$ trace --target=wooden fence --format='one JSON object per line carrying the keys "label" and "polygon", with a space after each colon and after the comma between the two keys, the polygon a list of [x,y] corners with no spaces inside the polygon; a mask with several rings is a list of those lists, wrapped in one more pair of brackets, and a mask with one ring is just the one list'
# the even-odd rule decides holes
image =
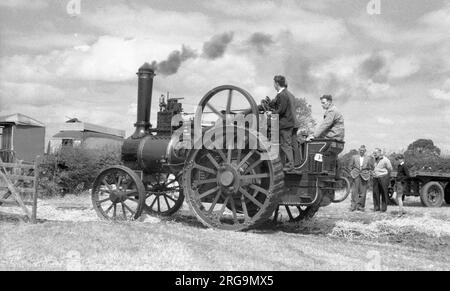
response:
{"label": "wooden fence", "polygon": [[11,216],[15,216],[31,223],[36,223],[37,219],[37,196],[38,174],[38,162],[31,164],[21,162],[11,163],[4,163],[0,158],[0,208],[6,209],[7,208],[2,206],[16,206],[21,208],[23,215],[18,215],[16,214],[0,212],[0,214]]}

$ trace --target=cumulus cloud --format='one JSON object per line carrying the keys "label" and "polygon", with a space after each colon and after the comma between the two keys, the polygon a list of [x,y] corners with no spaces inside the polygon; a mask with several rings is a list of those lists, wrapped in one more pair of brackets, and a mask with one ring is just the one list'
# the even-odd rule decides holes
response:
{"label": "cumulus cloud", "polygon": [[433,89],[431,90],[430,91],[430,95],[435,99],[447,101],[450,101],[450,91],[446,91],[439,89]]}
{"label": "cumulus cloud", "polygon": [[41,107],[58,103],[64,98],[65,94],[61,89],[52,86],[47,84],[37,83],[24,83],[4,82],[0,82],[0,104],[2,104],[2,109],[6,108],[10,108],[16,105],[22,104],[26,104],[38,107]]}
{"label": "cumulus cloud", "polygon": [[0,6],[9,8],[13,8],[18,9],[16,8],[31,9],[39,9],[44,8],[48,6],[48,2],[41,0],[28,1],[26,0],[3,0],[0,2]]}
{"label": "cumulus cloud", "polygon": [[382,117],[377,117],[376,120],[379,124],[386,125],[391,125],[395,124],[394,121],[388,118]]}

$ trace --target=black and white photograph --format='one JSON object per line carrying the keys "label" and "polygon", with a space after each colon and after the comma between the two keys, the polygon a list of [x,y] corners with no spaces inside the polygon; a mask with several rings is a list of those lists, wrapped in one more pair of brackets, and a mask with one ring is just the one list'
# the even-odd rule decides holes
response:
{"label": "black and white photograph", "polygon": [[450,2],[443,0],[130,0],[0,0],[0,271],[170,271],[172,278],[160,281],[167,287],[275,287],[282,283],[279,271],[450,271]]}

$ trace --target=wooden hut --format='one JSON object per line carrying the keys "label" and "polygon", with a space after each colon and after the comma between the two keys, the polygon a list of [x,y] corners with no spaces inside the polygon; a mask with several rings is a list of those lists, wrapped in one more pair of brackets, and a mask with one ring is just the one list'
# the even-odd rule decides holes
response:
{"label": "wooden hut", "polygon": [[20,113],[0,117],[0,137],[1,141],[0,156],[4,162],[13,162],[17,160],[22,160],[28,162],[34,162],[37,156],[43,156],[45,148],[45,125],[42,123],[32,118]]}

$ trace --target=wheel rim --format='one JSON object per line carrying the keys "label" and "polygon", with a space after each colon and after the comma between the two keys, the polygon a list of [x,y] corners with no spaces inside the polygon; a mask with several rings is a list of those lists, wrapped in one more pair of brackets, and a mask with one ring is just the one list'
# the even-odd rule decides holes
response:
{"label": "wheel rim", "polygon": [[106,220],[122,221],[135,220],[141,215],[144,195],[144,187],[141,181],[133,171],[125,168],[111,168],[102,172],[97,178],[93,185],[92,196],[93,205],[99,217]]}
{"label": "wheel rim", "polygon": [[274,168],[270,161],[262,161],[260,152],[256,150],[219,150],[197,150],[191,157],[185,170],[185,191],[188,196],[188,204],[199,219],[209,227],[239,231],[247,228],[261,219],[271,204],[271,198],[274,185]]}
{"label": "wheel rim", "polygon": [[184,199],[184,195],[180,185],[180,178],[175,176],[174,174],[166,173],[157,173],[149,177],[151,178],[146,183],[146,194],[144,210],[148,213],[166,216],[170,215],[179,210],[183,203]]}
{"label": "wheel rim", "polygon": [[[213,114],[209,121],[214,122],[218,119],[222,120],[226,120],[226,115],[234,114],[239,113],[243,114],[251,113],[257,116],[258,112],[258,107],[253,98],[248,92],[238,87],[227,85],[215,88],[206,94],[202,99],[199,104],[199,109],[200,111],[196,113],[196,119],[203,123],[206,113]],[[233,97],[238,94],[242,95],[245,98],[239,98],[239,100],[246,100],[248,104],[248,108],[244,108],[244,109],[233,106],[233,100],[238,99]],[[212,110],[209,112],[205,111],[205,109]]]}
{"label": "wheel rim", "polygon": [[429,202],[433,204],[437,204],[441,195],[441,193],[438,187],[433,185],[428,191],[427,194],[427,198]]}

